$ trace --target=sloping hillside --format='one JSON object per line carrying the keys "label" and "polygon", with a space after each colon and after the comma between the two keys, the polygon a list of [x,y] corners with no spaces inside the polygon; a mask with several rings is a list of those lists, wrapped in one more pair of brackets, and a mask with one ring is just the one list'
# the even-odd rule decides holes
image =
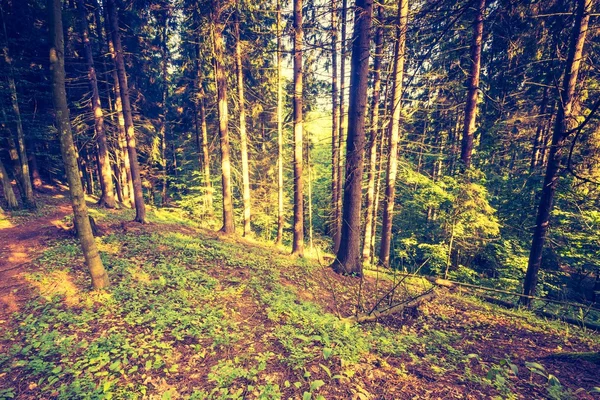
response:
{"label": "sloping hillside", "polygon": [[[109,292],[90,292],[78,244],[64,228],[53,227],[48,219],[14,221],[13,231],[37,223],[36,233],[20,239],[21,246],[34,241],[41,254],[35,261],[22,267],[16,288],[25,294],[12,307],[19,310],[11,315],[6,308],[1,318],[0,369],[0,398],[223,398],[381,399],[412,398],[594,398],[593,388],[600,386],[600,337],[566,325],[541,320],[525,312],[508,311],[468,297],[437,290],[435,298],[407,311],[374,323],[356,324],[340,318],[354,315],[358,304],[367,311],[393,284],[382,274],[369,273],[364,280],[338,276],[328,269],[321,256],[303,259],[289,257],[287,249],[243,239],[223,237],[189,222],[178,209],[153,210],[149,226],[130,223],[131,211],[91,210],[104,234],[98,241],[113,284]],[[414,279],[394,294],[397,300],[427,290],[427,284]],[[68,227],[68,217],[53,224]],[[57,210],[61,202],[45,206]]]}

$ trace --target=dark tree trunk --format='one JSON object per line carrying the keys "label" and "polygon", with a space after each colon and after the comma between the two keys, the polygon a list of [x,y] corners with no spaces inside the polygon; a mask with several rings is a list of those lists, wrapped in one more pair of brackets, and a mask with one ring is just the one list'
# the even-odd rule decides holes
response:
{"label": "dark tree trunk", "polygon": [[220,1],[216,1],[214,5],[213,18],[214,30],[213,34],[214,44],[215,72],[216,76],[217,94],[221,155],[222,177],[223,209],[223,226],[220,230],[226,234],[235,234],[233,207],[231,177],[230,146],[229,140],[228,123],[227,86],[227,80],[224,67],[224,44],[223,37],[224,23],[221,19],[222,7]]}
{"label": "dark tree trunk", "polygon": [[331,92],[332,102],[332,184],[331,188],[332,192],[332,197],[331,201],[332,209],[332,218],[330,226],[330,230],[334,245],[334,249],[339,247],[340,220],[339,193],[340,189],[339,176],[339,164],[340,150],[339,129],[340,117],[338,85],[338,37],[337,0],[331,0],[331,29],[332,43],[331,47],[332,51],[332,88]]}
{"label": "dark tree trunk", "polygon": [[282,31],[281,0],[277,0],[277,77],[278,81],[277,108],[278,154],[278,218],[276,244],[282,244],[283,238],[284,216],[283,169],[283,90],[282,67],[282,45],[281,41]]}
{"label": "dark tree trunk", "polygon": [[395,188],[398,163],[398,147],[401,112],[401,98],[402,94],[405,57],[406,39],[406,33],[408,18],[408,0],[401,0],[399,5],[398,14],[397,40],[395,50],[394,69],[392,99],[392,117],[389,124],[388,130],[389,154],[387,166],[385,193],[383,200],[384,205],[383,207],[382,230],[379,257],[379,263],[384,266],[389,266],[392,233],[393,217],[393,213],[395,202]]}
{"label": "dark tree trunk", "polygon": [[471,47],[471,67],[468,82],[468,90],[465,108],[465,112],[461,153],[461,159],[464,169],[470,168],[471,163],[476,125],[477,103],[480,77],[481,61],[481,52],[483,41],[483,19],[485,8],[485,0],[479,0],[476,16],[473,27],[473,41]]}
{"label": "dark tree trunk", "polygon": [[[538,211],[524,284],[523,295],[528,296],[535,296],[539,270],[541,266],[544,243],[549,225],[551,212],[553,207],[553,201],[558,182],[565,142],[569,134],[575,100],[575,92],[590,17],[590,13],[593,5],[593,0],[578,0],[576,16],[563,78],[554,129]],[[521,305],[530,306],[532,300],[528,297],[521,297]]]}
{"label": "dark tree trunk", "polygon": [[355,4],[355,16],[351,62],[350,92],[348,130],[346,150],[346,176],[344,188],[341,238],[340,247],[333,265],[335,272],[346,274],[362,275],[361,248],[360,249],[361,231],[362,181],[364,169],[365,135],[365,120],[367,105],[370,41],[370,32],[372,20],[372,0],[357,0]]}
{"label": "dark tree trunk", "polygon": [[131,107],[129,95],[129,90],[125,66],[123,51],[119,29],[118,12],[115,4],[115,0],[106,0],[107,15],[108,15],[111,28],[111,34],[115,50],[115,56],[114,60],[117,72],[121,100],[122,104],[128,155],[129,157],[133,188],[133,194],[136,211],[135,221],[142,223],[146,223],[146,211],[143,196],[142,184],[136,146],[135,134]]}
{"label": "dark tree trunk", "polygon": [[530,165],[530,172],[532,172],[539,163],[541,148],[543,141],[543,135],[546,124],[546,111],[548,100],[548,89],[549,88],[545,87],[543,93],[542,101],[540,105],[539,116],[540,121],[537,126],[536,133],[534,139],[532,151],[532,155]]}
{"label": "dark tree trunk", "polygon": [[293,233],[292,254],[302,256],[304,251],[304,218],[303,195],[303,180],[302,176],[303,164],[303,101],[302,97],[303,93],[303,74],[302,59],[303,51],[302,0],[293,0],[294,33],[293,46],[293,78],[294,82],[293,105],[294,137],[294,155],[293,159],[294,181],[294,206]]}
{"label": "dark tree trunk", "polygon": [[108,276],[103,266],[93,235],[84,195],[79,176],[76,151],[74,146],[69,117],[65,86],[64,53],[64,41],[63,37],[61,0],[48,0],[51,25],[51,40],[50,59],[52,75],[53,98],[62,155],[68,180],[74,214],[74,221],[77,233],[92,280],[92,284],[95,289],[102,289],[109,286]]}
{"label": "dark tree trunk", "polygon": [[11,182],[7,174],[7,172],[2,161],[0,157],[0,183],[2,186],[5,201],[7,202],[8,209],[14,210],[18,208],[19,206],[11,184]]}

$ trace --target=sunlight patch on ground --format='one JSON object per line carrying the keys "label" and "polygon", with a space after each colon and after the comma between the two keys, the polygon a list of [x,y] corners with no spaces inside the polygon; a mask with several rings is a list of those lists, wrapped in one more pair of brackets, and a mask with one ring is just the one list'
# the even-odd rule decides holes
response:
{"label": "sunlight patch on ground", "polygon": [[49,300],[58,295],[63,297],[66,305],[71,306],[78,305],[81,301],[81,297],[79,296],[80,290],[73,282],[71,275],[67,271],[61,270],[56,270],[45,274],[35,276],[27,274],[25,278],[28,282],[38,290],[41,296]]}

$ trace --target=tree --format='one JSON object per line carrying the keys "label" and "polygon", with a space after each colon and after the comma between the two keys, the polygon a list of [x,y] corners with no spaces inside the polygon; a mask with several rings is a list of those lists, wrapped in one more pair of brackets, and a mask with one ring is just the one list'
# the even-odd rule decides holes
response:
{"label": "tree", "polygon": [[386,173],[385,194],[383,200],[383,211],[382,230],[379,257],[379,263],[384,266],[389,266],[392,233],[393,213],[395,202],[395,190],[398,162],[398,147],[401,113],[401,99],[402,95],[406,42],[406,33],[408,18],[408,0],[400,0],[397,19],[398,23],[394,56],[394,69],[392,95],[391,105],[392,109],[392,116],[388,126],[389,155],[387,164]]}
{"label": "tree", "polygon": [[235,39],[236,37],[235,51],[236,71],[239,108],[239,124],[241,152],[243,189],[242,191],[244,224],[243,233],[245,237],[251,233],[251,227],[250,223],[251,213],[250,184],[248,154],[248,138],[246,128],[246,118],[244,90],[244,81],[240,32],[240,17],[239,0],[236,0],[237,9],[235,13]]}
{"label": "tree", "polygon": [[461,152],[461,160],[465,169],[470,168],[472,158],[474,134],[476,126],[477,103],[480,77],[481,61],[481,53],[483,42],[483,20],[485,9],[485,0],[479,0],[475,21],[473,27],[473,39],[471,47],[471,67],[468,82],[468,92],[466,101]]}
{"label": "tree", "polygon": [[133,119],[129,94],[129,89],[125,67],[124,56],[119,29],[118,12],[115,4],[115,0],[106,0],[107,13],[111,29],[111,35],[115,50],[113,59],[116,67],[120,94],[122,104],[127,144],[127,149],[129,157],[133,188],[133,193],[136,211],[135,221],[142,223],[146,223],[146,211],[143,196],[142,184],[136,146],[135,132],[133,123]]}
{"label": "tree", "polygon": [[226,234],[231,234],[235,233],[233,214],[233,207],[231,177],[230,146],[229,140],[228,123],[227,86],[227,81],[224,66],[224,43],[223,39],[224,23],[222,19],[223,7],[220,0],[216,0],[213,4],[212,20],[213,26],[213,40],[218,109],[222,176],[223,212],[223,225],[221,231]]}
{"label": "tree", "polygon": [[283,173],[283,91],[282,68],[282,45],[281,41],[282,29],[281,6],[281,0],[277,0],[277,132],[278,154],[278,159],[277,163],[278,167],[278,205],[277,228],[276,244],[282,244],[284,221],[284,210],[283,206],[284,202]]}
{"label": "tree", "polygon": [[357,0],[355,4],[355,19],[352,46],[348,130],[346,150],[346,169],[343,202],[342,225],[340,246],[333,264],[333,268],[337,273],[362,275],[361,248],[360,250],[361,231],[362,181],[364,169],[365,134],[370,45],[370,32],[372,20],[373,0]]}
{"label": "tree", "polygon": [[1,159],[0,160],[0,183],[2,187],[4,195],[4,199],[6,200],[8,208],[13,210],[18,208],[18,203],[12,187],[11,182],[8,176],[7,172]]}
{"label": "tree", "polygon": [[339,136],[340,132],[339,128],[340,120],[340,107],[338,101],[339,97],[338,88],[338,33],[337,4],[336,0],[331,0],[331,41],[332,63],[331,67],[332,71],[331,86],[332,116],[332,178],[331,193],[332,197],[331,201],[333,214],[330,230],[334,244],[334,249],[337,249],[339,245],[340,225],[340,215],[341,208],[339,202],[340,197],[339,193],[341,189],[339,180],[340,154],[340,141]]}
{"label": "tree", "polygon": [[531,302],[530,296],[535,296],[539,270],[541,266],[543,249],[550,221],[551,212],[559,178],[559,173],[563,159],[565,141],[572,132],[572,121],[576,99],[575,92],[584,51],[583,52],[591,12],[594,0],[578,0],[576,14],[562,81],[562,89],[559,94],[558,107],[541,195],[538,207],[536,222],[533,235],[523,290],[524,296],[520,300],[523,305],[530,306]]}
{"label": "tree", "polygon": [[302,65],[303,43],[302,0],[293,0],[293,27],[294,31],[293,44],[293,79],[294,83],[293,102],[293,120],[294,142],[293,162],[294,178],[294,204],[293,233],[292,254],[299,256],[303,256],[304,248],[304,223],[303,190],[303,179],[302,175],[303,165],[303,102],[302,98],[303,94],[303,69]]}
{"label": "tree", "polygon": [[62,0],[48,0],[48,8],[50,15],[51,37],[50,61],[52,73],[52,85],[53,99],[60,142],[61,151],[69,186],[76,230],[79,239],[92,281],[92,286],[96,289],[103,289],[109,286],[108,276],[102,263],[93,235],[78,168],[76,151],[74,146],[69,117],[69,111],[66,94],[65,83],[64,52],[64,44],[62,18]]}
{"label": "tree", "polygon": [[92,93],[91,103],[95,126],[96,141],[98,150],[99,175],[102,193],[98,203],[107,208],[115,208],[114,188],[112,177],[112,171],[110,163],[108,144],[105,131],[104,122],[104,117],[99,94],[97,77],[89,34],[87,19],[87,12],[85,7],[84,0],[77,0],[77,6],[79,11],[80,23],[80,27],[88,71],[88,77]]}

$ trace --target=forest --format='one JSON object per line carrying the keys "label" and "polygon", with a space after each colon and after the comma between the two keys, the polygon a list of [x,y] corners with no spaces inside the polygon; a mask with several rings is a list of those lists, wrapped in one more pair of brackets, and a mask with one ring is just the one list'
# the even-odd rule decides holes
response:
{"label": "forest", "polygon": [[600,398],[600,1],[591,0],[0,0],[0,399],[429,399]]}

